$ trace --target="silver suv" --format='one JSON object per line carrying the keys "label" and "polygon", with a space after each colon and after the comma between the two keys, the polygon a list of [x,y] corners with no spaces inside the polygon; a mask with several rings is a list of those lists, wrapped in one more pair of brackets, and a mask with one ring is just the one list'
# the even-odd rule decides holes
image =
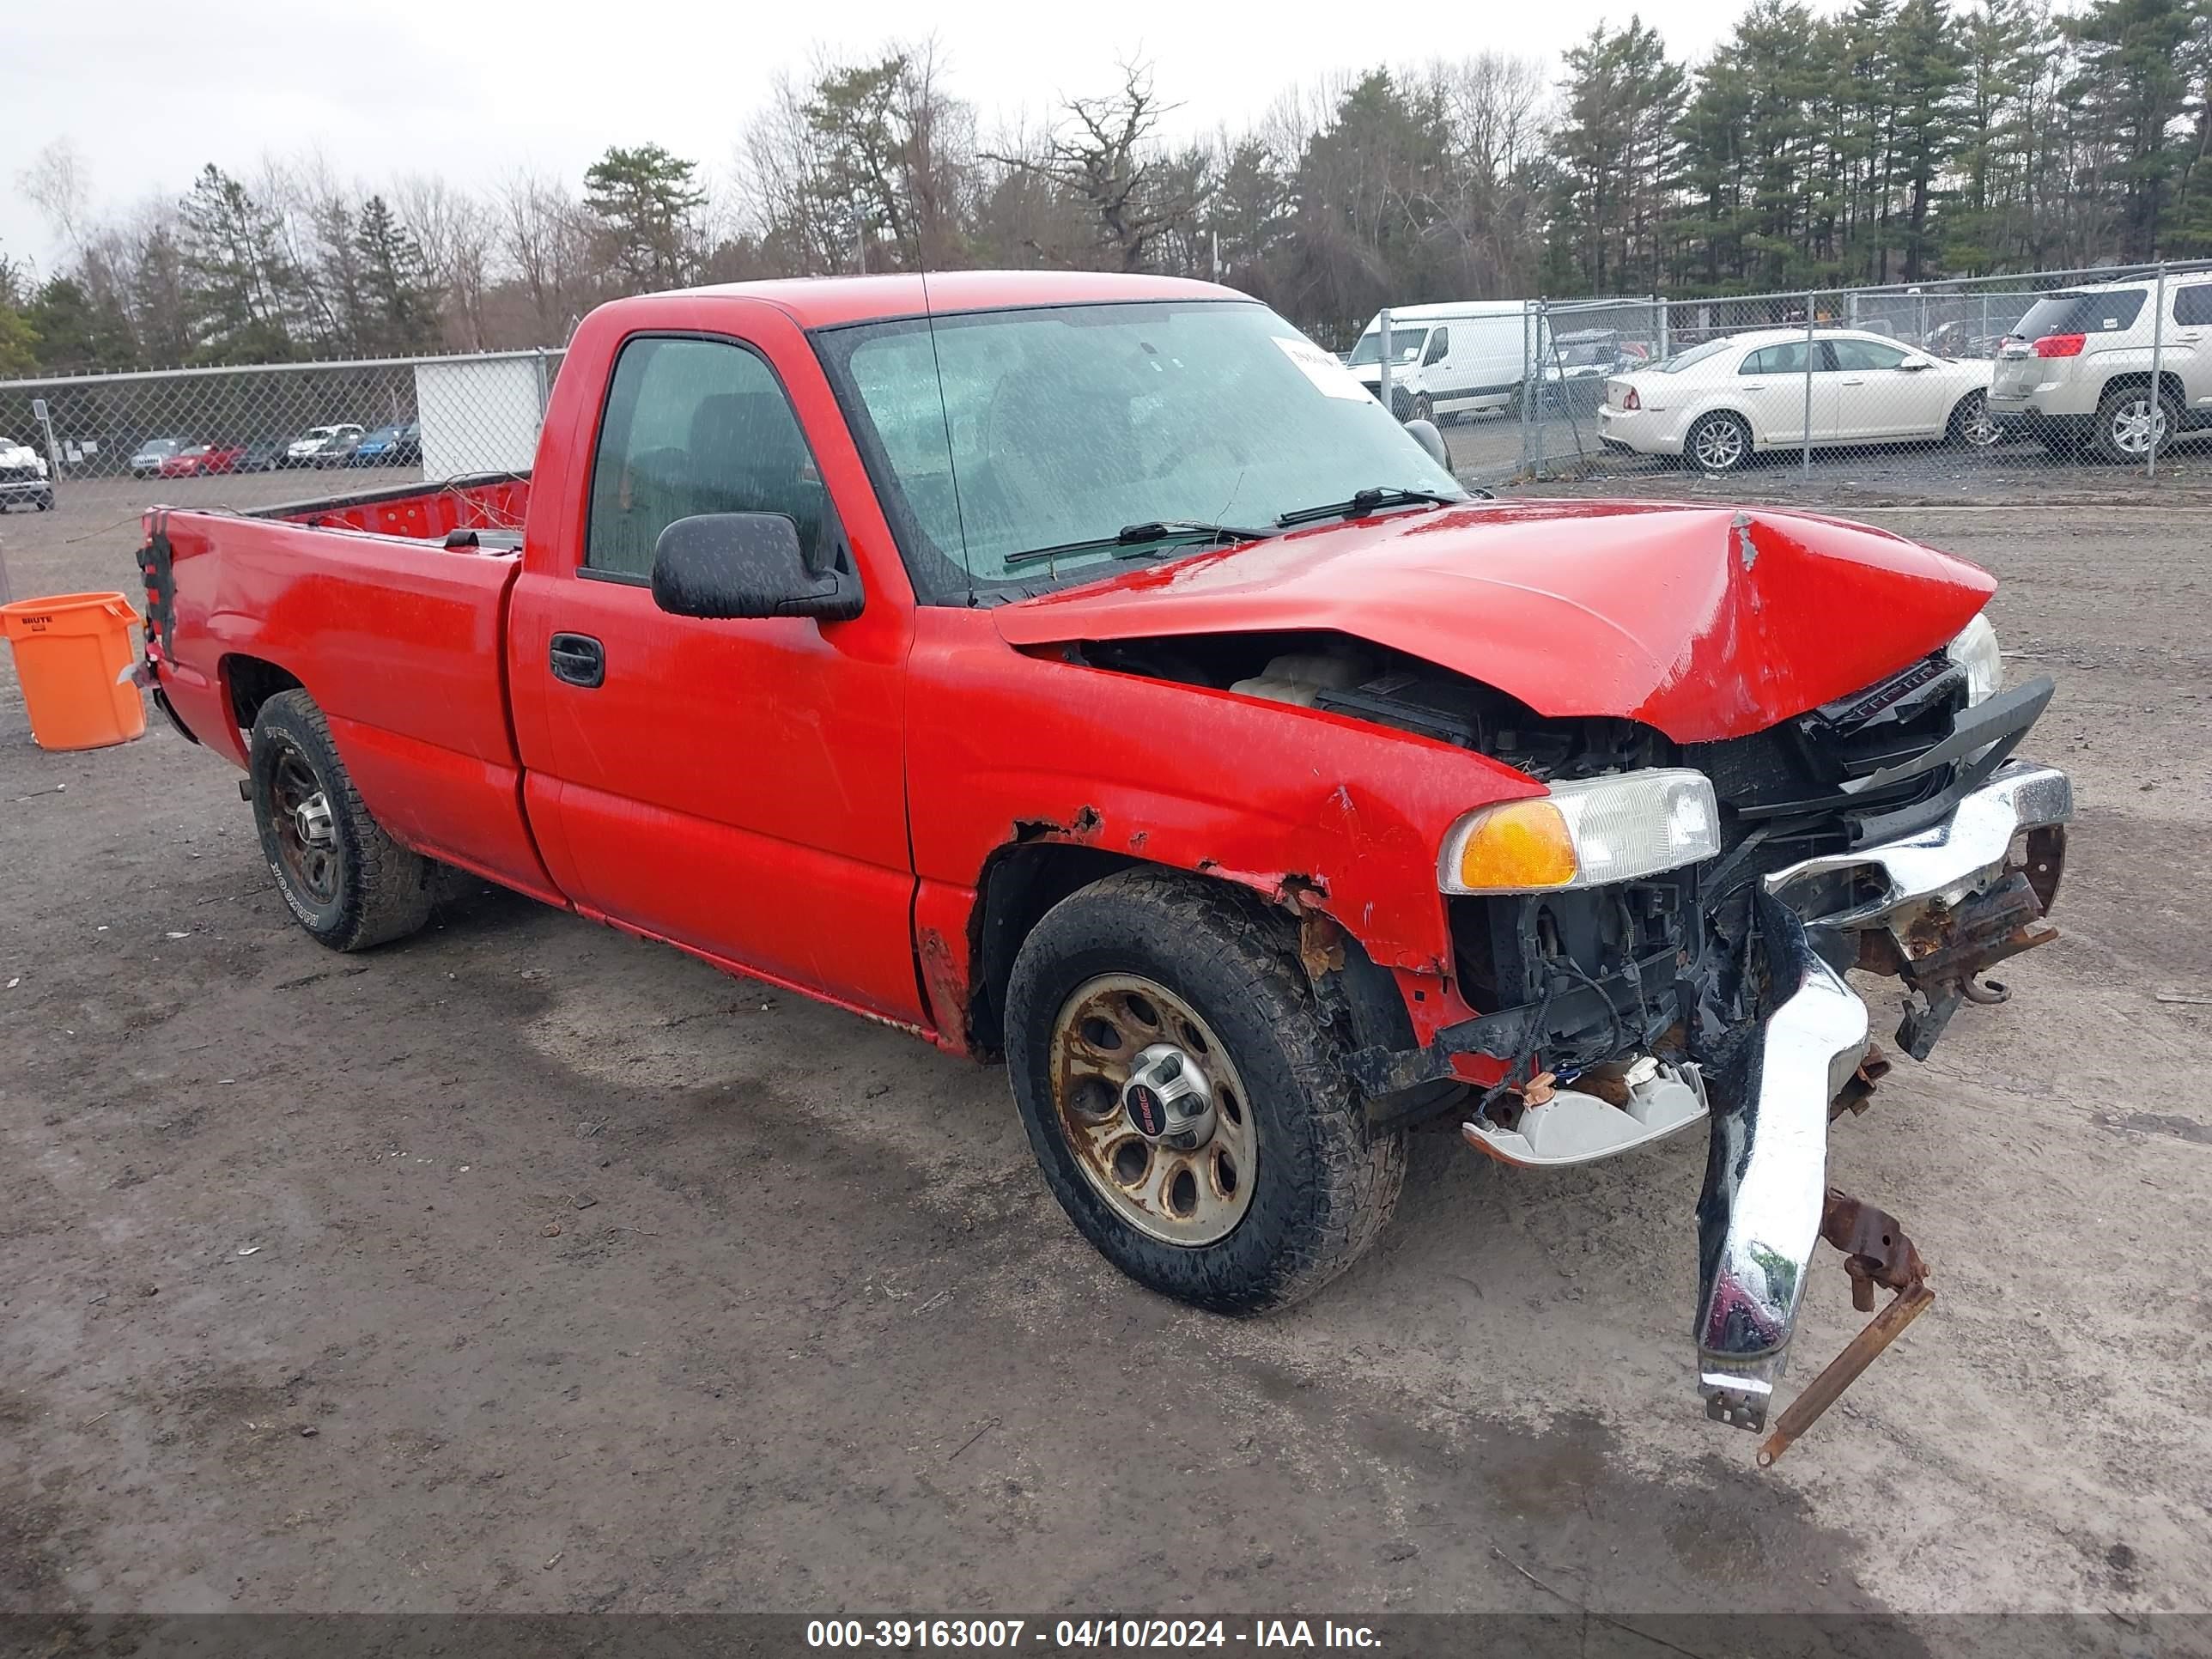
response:
{"label": "silver suv", "polygon": [[2040,297],[2000,345],[1986,408],[1996,424],[2012,434],[2039,437],[2054,454],[2069,456],[2085,452],[2111,461],[2142,461],[2154,446],[2162,451],[2179,432],[2212,423],[2212,271],[2167,278],[2157,354],[2160,390],[2152,392],[2154,282],[2133,280],[2056,291]]}

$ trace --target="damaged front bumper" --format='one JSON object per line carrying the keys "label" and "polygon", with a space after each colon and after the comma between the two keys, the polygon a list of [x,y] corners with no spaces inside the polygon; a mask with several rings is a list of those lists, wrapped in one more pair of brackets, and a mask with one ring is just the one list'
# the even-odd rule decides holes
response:
{"label": "damaged front bumper", "polygon": [[1698,1211],[1700,1272],[1694,1332],[1699,1392],[1712,1419],[1751,1431],[1763,1430],[1787,1356],[1814,1252],[1823,1236],[1844,1251],[1857,1304],[1869,1311],[1876,1283],[1899,1291],[1899,1299],[1810,1389],[1768,1447],[1778,1452],[1927,1302],[1920,1261],[1894,1222],[1826,1185],[1827,1126],[1838,1111],[1860,1106],[1884,1063],[1870,1042],[1868,1008],[1843,977],[1853,969],[1899,976],[1910,997],[1896,1039],[1904,1052],[1922,1060],[1961,1003],[2003,1000],[2004,989],[1981,978],[1993,964],[2057,936],[2044,916],[2057,888],[2073,797],[2065,773],[2015,761],[1999,767],[1934,824],[1880,843],[1808,859],[1764,876],[1750,898],[1747,936],[1732,949],[1730,1014],[1717,1019],[1712,981],[1696,985],[1674,963],[1635,963],[1604,986],[1587,978],[1559,995],[1449,1027],[1423,1050],[1356,1055],[1353,1074],[1372,1093],[1448,1074],[1456,1056],[1480,1054],[1522,1066],[1587,1002],[1678,1034],[1674,1052],[1652,1043],[1661,1075],[1638,1086],[1599,1067],[1563,1084],[1548,1072],[1501,1085],[1519,1110],[1502,1121],[1480,1109],[1466,1126],[1467,1139],[1492,1156],[1521,1164],[1575,1163],[1628,1151],[1709,1116],[1710,1154]]}

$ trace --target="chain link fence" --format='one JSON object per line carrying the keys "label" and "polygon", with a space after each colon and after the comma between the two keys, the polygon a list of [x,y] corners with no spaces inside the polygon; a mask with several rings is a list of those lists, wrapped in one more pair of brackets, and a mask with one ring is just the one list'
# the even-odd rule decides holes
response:
{"label": "chain link fence", "polygon": [[[1348,355],[1352,368],[1405,418],[1425,415],[1444,428],[1456,470],[1472,483],[1620,479],[1663,496],[1696,477],[1756,473],[1769,492],[1849,479],[1998,495],[2063,470],[2086,487],[2123,472],[2212,479],[2212,261],[1887,287],[1822,289],[1679,300],[1654,297],[1412,307],[1393,313],[1387,362],[1374,325]],[[549,350],[0,380],[0,510],[49,508],[76,493],[124,514],[155,502],[253,504],[342,492],[345,485],[300,475],[340,473],[365,484],[526,470],[562,352]]]}
{"label": "chain link fence", "polygon": [[[104,505],[199,504],[248,496],[257,501],[340,492],[346,487],[529,469],[561,351],[545,350],[452,356],[301,363],[0,381],[0,508],[48,509],[80,491]],[[272,475],[264,483],[247,483],[247,475]]]}
{"label": "chain link fence", "polygon": [[1759,471],[1767,488],[1845,477],[1998,490],[2057,471],[2185,474],[2212,483],[2212,262],[2172,263],[1893,287],[1805,290],[1682,301],[1528,302],[1521,394],[1506,408],[1463,415],[1440,401],[1459,471],[1474,483],[1631,477],[1663,495],[1683,473],[1718,476]]}

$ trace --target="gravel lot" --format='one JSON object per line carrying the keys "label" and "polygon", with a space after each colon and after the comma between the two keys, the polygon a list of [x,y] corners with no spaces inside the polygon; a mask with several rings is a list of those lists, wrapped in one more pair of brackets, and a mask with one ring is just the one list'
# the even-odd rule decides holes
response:
{"label": "gravel lot", "polygon": [[[1286,1317],[1231,1323],[1138,1291],[1079,1243],[1036,1176],[1001,1074],[512,896],[478,892],[400,947],[334,957],[288,922],[228,770],[160,726],[129,747],[73,756],[33,747],[10,668],[0,670],[0,1113],[8,1171],[0,1222],[0,1609],[1079,1611],[2203,1609],[2212,1574],[2212,1248],[2205,1224],[2212,1134],[2203,1079],[2212,1045],[2212,647],[2202,510],[2181,490],[2153,503],[2106,474],[2120,508],[1909,509],[1879,521],[1990,565],[2004,581],[1993,614],[2017,673],[2052,672],[2062,690],[2032,747],[2075,769],[2083,806],[2052,946],[2012,964],[2013,1006],[1964,1012],[1929,1067],[1904,1067],[1834,1139],[1835,1179],[1901,1216],[1935,1267],[1937,1305],[1775,1472],[1755,1470],[1753,1439],[1704,1422],[1686,1364],[1702,1138],[1573,1173],[1509,1173],[1441,1134],[1423,1138],[1398,1220],[1362,1267]],[[134,586],[135,488],[71,490],[57,513],[0,520],[15,594]],[[1796,1383],[1856,1328],[1833,1257],[1814,1281]],[[163,485],[173,499],[269,500],[319,485],[291,477]]]}

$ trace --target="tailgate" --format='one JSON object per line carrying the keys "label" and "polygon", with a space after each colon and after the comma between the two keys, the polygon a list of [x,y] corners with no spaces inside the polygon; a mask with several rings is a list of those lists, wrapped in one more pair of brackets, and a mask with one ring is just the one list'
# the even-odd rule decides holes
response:
{"label": "tailgate", "polygon": [[1996,361],[1991,387],[1992,397],[2016,400],[2024,399],[2040,381],[2042,360],[2019,348],[2007,348],[2005,353]]}
{"label": "tailgate", "polygon": [[260,695],[297,683],[320,706],[362,799],[387,830],[409,846],[544,896],[551,889],[523,818],[505,679],[506,598],[520,567],[516,554],[283,520],[155,509],[140,560],[147,581],[149,656],[165,699],[193,736],[243,767],[249,758],[239,724]]}

